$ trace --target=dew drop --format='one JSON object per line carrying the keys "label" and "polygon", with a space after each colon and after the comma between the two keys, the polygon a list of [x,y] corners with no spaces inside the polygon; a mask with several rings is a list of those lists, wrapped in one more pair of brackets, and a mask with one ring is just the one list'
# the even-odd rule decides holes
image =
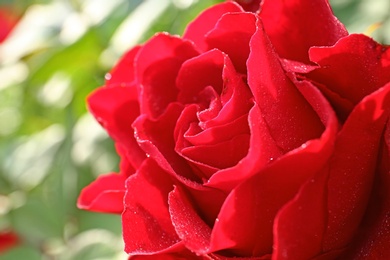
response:
{"label": "dew drop", "polygon": [[105,76],[105,80],[109,81],[110,79],[111,81],[112,75],[110,73],[106,73]]}

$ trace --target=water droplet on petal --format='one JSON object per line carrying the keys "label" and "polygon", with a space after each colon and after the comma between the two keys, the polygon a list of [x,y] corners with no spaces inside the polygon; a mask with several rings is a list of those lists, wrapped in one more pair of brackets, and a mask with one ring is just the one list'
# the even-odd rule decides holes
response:
{"label": "water droplet on petal", "polygon": [[105,80],[109,81],[110,79],[111,81],[112,75],[110,73],[106,73],[105,76]]}

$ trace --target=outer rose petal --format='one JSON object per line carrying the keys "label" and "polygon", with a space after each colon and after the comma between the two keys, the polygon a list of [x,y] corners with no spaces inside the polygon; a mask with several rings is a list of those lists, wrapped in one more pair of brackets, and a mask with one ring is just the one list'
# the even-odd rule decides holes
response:
{"label": "outer rose petal", "polygon": [[[327,201],[326,192],[328,173],[328,167],[321,169],[301,187],[295,198],[285,205],[279,212],[275,218],[274,231],[274,246],[273,259],[311,259],[322,252],[322,241],[326,226],[327,220]],[[297,83],[299,88],[306,98],[312,105],[317,106],[317,112],[324,123],[329,119],[329,127],[326,133],[334,143],[337,127],[337,120],[333,111],[327,101],[323,98],[317,98],[317,102],[315,96],[319,94],[318,90],[313,88],[312,84],[302,83]],[[322,104],[323,109],[318,109],[318,104]]]}
{"label": "outer rose petal", "polygon": [[327,218],[326,203],[327,196],[326,189],[327,179],[328,175],[324,172],[320,172],[303,186],[295,198],[286,205],[282,209],[277,215],[275,219],[274,230],[274,244],[273,259],[277,260],[282,259],[311,259],[322,252],[322,241],[326,226]]}
{"label": "outer rose petal", "polygon": [[264,30],[260,20],[258,20],[256,33],[253,36],[250,43],[251,50],[248,62],[248,83],[253,93],[255,100],[260,108],[270,132],[277,144],[285,153],[299,146],[309,140],[318,137],[323,130],[323,126],[315,112],[299,92],[296,87],[286,75],[284,70],[276,53]]}
{"label": "outer rose petal", "polygon": [[378,163],[378,170],[374,182],[371,197],[365,217],[359,228],[359,232],[355,235],[354,242],[349,247],[346,254],[344,255],[344,259],[390,259],[390,253],[389,249],[390,239],[390,224],[389,220],[390,212],[390,135],[390,121],[388,121],[386,131],[384,136],[382,154]]}
{"label": "outer rose petal", "polygon": [[183,246],[183,250],[182,248],[179,252],[168,253],[162,254],[158,254],[158,256],[154,255],[141,255],[133,256],[128,260],[156,260],[157,257],[158,259],[159,260],[203,260],[201,259],[208,260],[212,260],[213,259],[206,256],[198,256],[187,249]]}
{"label": "outer rose petal", "polygon": [[211,231],[210,227],[214,225],[218,211],[226,198],[226,194],[216,189],[205,187],[201,185],[193,185],[193,187],[187,187],[186,191],[178,185],[169,195],[169,209],[172,222],[178,235],[186,247],[200,257],[199,259],[225,259],[225,257],[213,256],[207,256],[210,246],[210,239]]}
{"label": "outer rose petal", "polygon": [[[309,77],[317,82],[322,83],[320,87],[323,92],[328,93],[327,96],[330,101],[336,108],[338,113],[345,119],[352,110],[352,108],[366,96],[370,94],[390,81],[390,48],[381,45],[365,35],[353,34],[339,40],[334,46],[328,47],[315,47],[310,49],[310,59],[321,66],[309,74]],[[338,104],[342,103],[344,98],[348,101],[354,106],[347,107],[341,107]],[[330,95],[334,93],[337,95]]]}
{"label": "outer rose petal", "polygon": [[176,189],[169,194],[169,210],[171,215],[171,219],[177,233],[180,238],[184,243],[188,249],[195,253],[199,255],[207,254],[210,242],[211,229],[200,217],[191,203],[188,199],[183,191],[177,187],[174,188]]}
{"label": "outer rose petal", "polygon": [[209,50],[208,45],[205,40],[205,36],[209,31],[213,29],[216,24],[223,14],[227,13],[236,12],[243,12],[242,8],[237,4],[233,2],[227,2],[220,4],[216,5],[208,9],[203,12],[193,21],[188,25],[183,37],[185,39],[193,41],[198,49],[202,52]]}
{"label": "outer rose petal", "polygon": [[81,209],[100,212],[111,213],[115,213],[120,214],[123,210],[123,199],[125,192],[125,184],[126,176],[123,174],[110,173],[110,174],[100,176],[93,182],[82,190],[77,202],[77,206]]}
{"label": "outer rose petal", "polygon": [[122,85],[127,85],[132,84],[135,79],[134,62],[135,57],[140,49],[141,49],[141,46],[136,46],[133,48],[125,54],[124,55],[111,71],[111,72],[106,75],[106,85],[113,85],[117,84]]}
{"label": "outer rose petal", "polygon": [[125,251],[130,254],[139,254],[143,255],[163,253],[164,251],[168,251],[174,247],[179,241],[171,222],[168,210],[168,194],[173,188],[173,183],[170,176],[163,170],[151,159],[146,159],[136,174],[132,175],[126,182],[125,209],[122,215],[123,233],[125,244]]}
{"label": "outer rose petal", "polygon": [[390,83],[384,87],[366,97],[357,105],[348,118],[337,138],[335,151],[330,162],[330,176],[328,184],[328,226],[324,238],[323,250],[326,251],[343,248],[349,243],[361,221],[366,208],[372,187],[380,142],[386,123],[389,119],[390,111]]}
{"label": "outer rose petal", "polygon": [[111,137],[124,149],[132,155],[127,157],[134,169],[138,168],[139,166],[145,158],[145,154],[139,147],[133,135],[134,130],[131,125],[132,123],[139,114],[139,107],[137,99],[137,93],[134,86],[113,86],[103,87],[96,90],[88,97],[88,101],[89,109],[102,126],[107,130]]}
{"label": "outer rose petal", "polygon": [[332,45],[338,40],[348,34],[344,27],[333,14],[331,9],[327,0],[286,0],[282,1],[268,0],[264,0],[261,7],[260,16],[264,24],[265,31],[270,38],[278,54],[283,58],[309,63],[308,54],[309,48],[313,46],[328,46]]}

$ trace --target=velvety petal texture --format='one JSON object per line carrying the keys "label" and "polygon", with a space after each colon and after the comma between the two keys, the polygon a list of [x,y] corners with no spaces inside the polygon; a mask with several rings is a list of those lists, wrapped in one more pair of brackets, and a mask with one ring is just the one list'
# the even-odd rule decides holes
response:
{"label": "velvety petal texture", "polygon": [[169,216],[168,207],[168,194],[173,188],[173,183],[169,175],[160,168],[153,160],[147,159],[136,173],[129,178],[126,182],[127,191],[124,201],[125,209],[122,215],[123,231],[123,235],[125,243],[125,252],[132,254],[148,254],[166,250],[180,241],[175,232]]}
{"label": "velvety petal texture", "polygon": [[240,4],[243,8],[244,10],[252,12],[256,12],[259,11],[261,0],[236,0],[236,2]]}
{"label": "velvety petal texture", "polygon": [[132,155],[126,157],[135,169],[136,169],[146,157],[139,147],[134,136],[134,135],[128,133],[133,133],[132,122],[139,116],[139,104],[137,98],[135,86],[128,86],[108,85],[107,87],[99,88],[88,97],[88,104],[91,112],[102,126],[104,127],[117,144],[121,146],[125,157],[127,152]]}
{"label": "velvety petal texture", "polygon": [[352,110],[354,106],[362,100],[366,96],[370,94],[390,81],[390,48],[380,45],[370,38],[361,34],[356,34],[340,39],[334,46],[328,47],[314,47],[310,49],[310,59],[321,66],[310,73],[310,78],[321,84],[318,85],[333,105],[340,116],[345,119]]}
{"label": "velvety petal texture", "polygon": [[175,83],[177,74],[183,62],[188,59],[193,57],[198,54],[191,42],[182,40],[182,39],[162,33],[154,37],[144,45],[135,58],[136,59],[135,70],[141,113],[155,118],[162,114],[166,108],[168,104],[176,100],[178,92]]}
{"label": "velvety petal texture", "polygon": [[390,227],[390,199],[388,191],[390,187],[390,53],[388,48],[361,34],[348,34],[344,27],[335,17],[327,0],[236,0],[215,5],[202,12],[187,28],[183,37],[159,33],[143,44],[129,50],[106,77],[106,85],[93,92],[88,99],[89,110],[112,137],[121,160],[119,173],[101,175],[81,192],[78,202],[79,208],[110,213],[121,213],[125,250],[132,259],[264,259],[281,260],[322,259],[389,259]]}
{"label": "velvety petal texture", "polygon": [[378,157],[380,150],[380,146],[383,133],[390,114],[390,83],[372,94],[364,98],[354,109],[341,130],[336,141],[336,147],[330,163],[330,174],[328,184],[328,210],[329,218],[327,230],[324,237],[324,251],[346,247],[354,235],[361,221],[367,206],[372,189]]}
{"label": "velvety petal texture", "polygon": [[389,221],[390,207],[390,198],[389,194],[390,186],[390,124],[388,121],[385,133],[379,157],[377,165],[377,170],[372,189],[371,196],[366,213],[353,242],[349,247],[344,257],[357,259],[367,257],[374,259],[385,259],[390,257],[388,246],[390,242],[390,225]]}
{"label": "velvety petal texture", "polygon": [[264,30],[262,23],[258,20],[256,33],[253,36],[250,43],[251,51],[248,60],[248,84],[252,91],[255,100],[258,104],[262,112],[265,121],[277,145],[285,152],[292,150],[305,142],[305,141],[319,136],[323,129],[323,125],[311,107],[287,76],[271,43]]}
{"label": "velvety petal texture", "polygon": [[256,15],[249,13],[234,12],[236,13],[228,13],[223,15],[215,26],[206,36],[206,41],[209,48],[216,48],[226,53],[233,62],[239,72],[247,74],[246,64],[250,51],[249,41],[256,30]]}
{"label": "velvety petal texture", "polygon": [[105,175],[99,176],[95,181],[83,189],[78,199],[77,206],[82,209],[93,211],[113,213],[121,214],[123,210],[123,199],[125,192],[125,185],[126,177],[122,174],[112,173]]}
{"label": "velvety petal texture", "polygon": [[201,51],[207,51],[209,48],[206,42],[205,36],[208,32],[212,30],[221,17],[223,15],[227,13],[238,12],[242,12],[242,8],[234,2],[227,2],[212,7],[208,9],[203,12],[193,21],[188,25],[184,34],[183,38],[191,41],[195,43],[196,48]]}
{"label": "velvety petal texture", "polygon": [[136,46],[129,51],[122,57],[114,68],[105,76],[107,85],[131,85],[135,79],[134,62],[135,57],[141,48],[141,46]]}
{"label": "velvety petal texture", "polygon": [[309,63],[308,54],[308,50],[313,46],[330,46],[337,42],[340,38],[347,36],[347,32],[344,26],[337,20],[332,11],[327,0],[286,0],[280,1],[264,0],[261,7],[260,16],[264,24],[265,31],[272,41],[279,56],[283,58]]}
{"label": "velvety petal texture", "polygon": [[[307,96],[311,96],[311,101],[316,103],[323,116],[327,128],[320,139],[311,141],[303,145],[299,148],[277,159],[253,176],[232,191],[226,200],[220,212],[213,231],[213,245],[218,249],[232,248],[234,255],[251,256],[262,256],[266,254],[272,253],[273,235],[273,221],[280,208],[295,196],[301,186],[311,178],[317,172],[324,166],[331,155],[337,127],[337,121],[329,105],[323,98],[319,92],[309,85],[300,86]],[[309,165],[304,162],[311,162]]]}

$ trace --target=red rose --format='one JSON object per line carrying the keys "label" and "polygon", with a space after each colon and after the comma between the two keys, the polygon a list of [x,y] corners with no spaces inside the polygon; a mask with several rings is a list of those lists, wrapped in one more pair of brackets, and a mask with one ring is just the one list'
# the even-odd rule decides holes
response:
{"label": "red rose", "polygon": [[95,91],[88,100],[90,110],[115,141],[121,160],[121,172],[102,176],[82,191],[78,204],[81,208],[103,212],[122,213],[123,233],[127,253],[137,258],[166,259],[224,259],[232,257],[256,259],[351,259],[356,258],[385,259],[390,256],[388,245],[390,241],[390,169],[389,161],[390,133],[390,50],[363,35],[348,35],[344,27],[334,16],[326,0],[264,0],[258,13],[246,12],[235,2],[227,2],[208,9],[189,25],[182,38],[159,33],[143,45],[134,48],[124,56],[111,73],[105,86]]}
{"label": "red rose", "polygon": [[11,231],[0,231],[0,255],[5,251],[15,246],[19,243],[19,239],[17,235],[13,232]]}
{"label": "red rose", "polygon": [[13,11],[11,11],[11,9],[3,7],[0,7],[0,43],[4,41],[10,33],[16,24],[18,19],[17,18],[17,17]]}

